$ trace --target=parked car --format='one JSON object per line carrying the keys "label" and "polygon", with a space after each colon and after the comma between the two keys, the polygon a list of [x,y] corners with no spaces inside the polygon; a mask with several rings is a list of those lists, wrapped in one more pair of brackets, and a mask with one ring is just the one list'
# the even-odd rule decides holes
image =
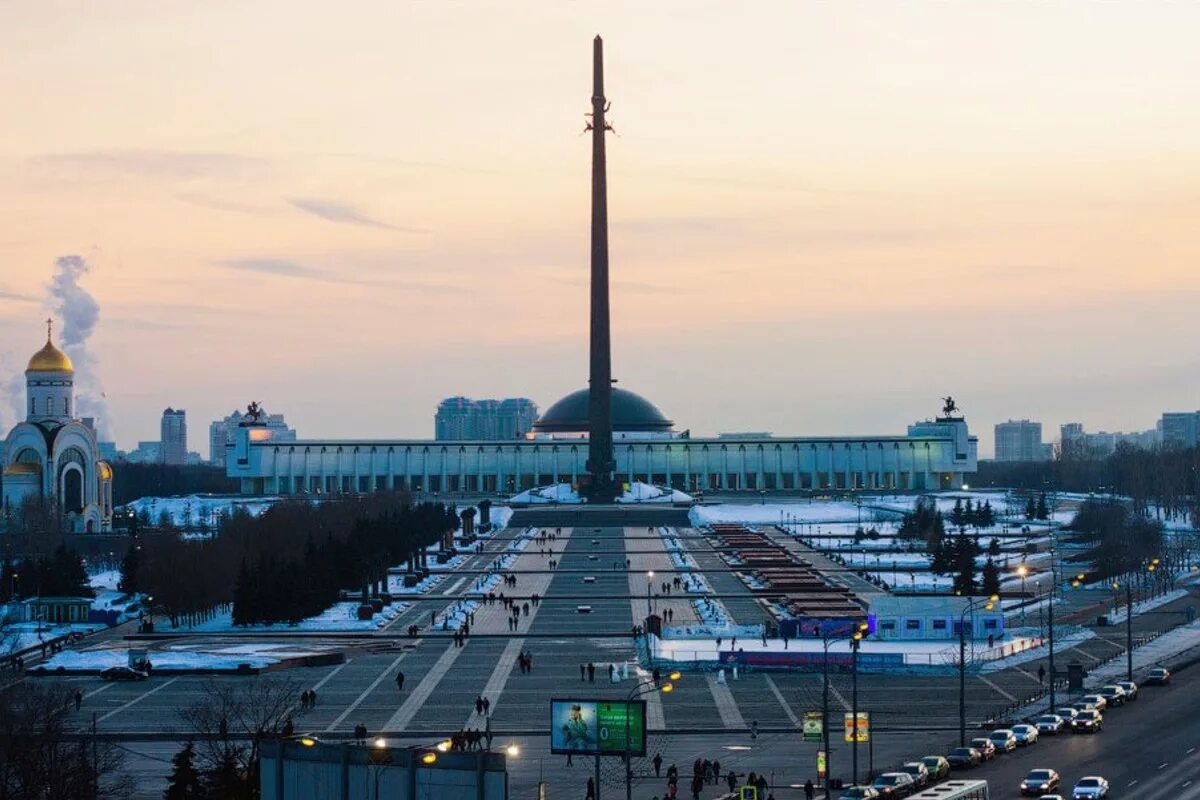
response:
{"label": "parked car", "polygon": [[1013,726],[1012,730],[1018,746],[1027,746],[1036,743],[1039,737],[1039,732],[1038,728],[1031,724],[1022,723]]}
{"label": "parked car", "polygon": [[1103,718],[1100,712],[1095,710],[1088,710],[1080,713],[1072,723],[1072,731],[1077,732],[1096,733],[1102,728]]}
{"label": "parked car", "polygon": [[1079,779],[1072,791],[1072,800],[1099,800],[1108,796],[1109,789],[1109,782],[1102,777],[1096,776],[1089,776]]}
{"label": "parked car", "polygon": [[839,800],[877,800],[880,796],[878,791],[871,786],[866,785],[864,786],[851,786],[845,788],[839,798]]}
{"label": "parked car", "polygon": [[1091,710],[1098,710],[1094,702],[1082,699],[1072,704],[1072,708],[1081,713],[1081,712]]}
{"label": "parked car", "polygon": [[915,789],[919,790],[927,786],[930,782],[930,773],[924,763],[917,761],[904,763],[901,767],[899,771],[906,773],[912,777]]}
{"label": "parked car", "polygon": [[1134,701],[1137,699],[1138,691],[1138,685],[1132,681],[1119,681],[1116,685],[1121,687],[1125,692],[1127,701]]}
{"label": "parked car", "polygon": [[872,785],[879,793],[881,799],[903,798],[913,793],[915,786],[912,778],[909,774],[902,772],[888,772],[880,775],[876,778]]}
{"label": "parked car", "polygon": [[1061,778],[1055,770],[1043,768],[1039,768],[1030,771],[1020,785],[1021,795],[1043,795],[1053,791],[1058,788]]}
{"label": "parked car", "polygon": [[1048,794],[1040,796],[1037,800],[1065,800],[1062,795],[1058,794]]}
{"label": "parked car", "polygon": [[939,781],[947,777],[951,770],[951,766],[948,760],[942,756],[927,756],[920,759],[926,767],[929,773],[931,781]]}
{"label": "parked car", "polygon": [[1113,707],[1123,705],[1126,700],[1125,690],[1121,686],[1115,685],[1105,685],[1098,690],[1097,694],[1101,695],[1106,701],[1108,707]]}
{"label": "parked car", "polygon": [[99,674],[100,678],[107,681],[138,681],[148,679],[148,674],[143,670],[135,669],[131,667],[123,665],[116,665],[104,669]]}
{"label": "parked car", "polygon": [[995,747],[998,753],[1005,753],[1013,751],[1017,748],[1017,739],[1012,729],[998,729],[991,732],[988,737]]}
{"label": "parked car", "polygon": [[1036,719],[1034,724],[1039,732],[1052,735],[1056,735],[1062,731],[1067,722],[1061,715],[1055,714],[1048,714],[1040,716]]}
{"label": "parked car", "polygon": [[969,745],[979,751],[982,758],[985,761],[993,759],[997,754],[997,748],[990,738],[984,737],[977,737],[969,741]]}
{"label": "parked car", "polygon": [[1158,667],[1150,670],[1143,682],[1143,685],[1166,685],[1170,683],[1171,679],[1171,674],[1169,670],[1163,667]]}
{"label": "parked car", "polygon": [[1097,692],[1092,694],[1084,695],[1080,700],[1084,702],[1089,702],[1098,710],[1102,712],[1106,710],[1108,706],[1106,698]]}
{"label": "parked car", "polygon": [[1070,724],[1079,713],[1079,709],[1069,706],[1058,708],[1051,712],[1062,717],[1067,724]]}
{"label": "parked car", "polygon": [[982,755],[979,750],[973,747],[960,747],[952,750],[946,757],[947,762],[955,769],[964,768],[969,768],[977,766],[982,762]]}

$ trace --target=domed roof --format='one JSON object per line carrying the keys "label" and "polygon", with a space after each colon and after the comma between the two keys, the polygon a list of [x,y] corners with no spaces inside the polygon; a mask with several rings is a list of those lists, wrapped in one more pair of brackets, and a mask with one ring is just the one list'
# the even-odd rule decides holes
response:
{"label": "domed roof", "polygon": [[55,346],[48,335],[46,344],[31,357],[25,372],[74,372],[73,364],[67,355]]}
{"label": "domed roof", "polygon": [[[659,409],[646,399],[628,390],[612,387],[612,419],[614,432],[666,432],[672,429],[673,424]],[[587,431],[589,427],[589,389],[582,389],[564,397],[549,407],[533,425],[535,431],[541,433]]]}
{"label": "domed roof", "polygon": [[99,461],[98,464],[99,479],[103,481],[111,481],[113,477],[112,467],[105,461]]}

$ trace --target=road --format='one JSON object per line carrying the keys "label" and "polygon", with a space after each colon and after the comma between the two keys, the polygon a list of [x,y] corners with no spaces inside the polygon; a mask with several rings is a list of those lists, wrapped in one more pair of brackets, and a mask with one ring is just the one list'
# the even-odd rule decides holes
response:
{"label": "road", "polygon": [[1019,798],[1018,784],[1030,769],[1053,768],[1063,777],[1062,794],[1067,797],[1076,780],[1083,776],[1100,775],[1111,782],[1113,798],[1200,798],[1200,669],[1176,673],[1171,686],[1142,688],[1138,701],[1107,711],[1102,732],[1096,735],[1070,734],[1042,738],[1037,744],[997,758],[991,763],[971,772],[969,776],[989,779],[992,798]]}

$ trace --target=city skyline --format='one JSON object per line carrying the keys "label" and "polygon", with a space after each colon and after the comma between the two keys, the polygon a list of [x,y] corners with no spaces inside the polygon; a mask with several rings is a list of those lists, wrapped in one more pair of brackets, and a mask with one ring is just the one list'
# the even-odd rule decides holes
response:
{"label": "city skyline", "polygon": [[[529,396],[545,407],[586,379],[587,143],[581,137],[590,63],[579,51],[598,31],[606,37],[615,130],[610,146],[614,375],[691,431],[853,434],[887,431],[934,413],[939,392],[958,396],[986,454],[994,422],[1016,416],[1110,430],[1148,427],[1165,411],[1198,407],[1188,323],[1195,290],[1194,193],[1198,57],[1186,42],[1195,8],[1062,5],[1000,10],[919,5],[858,16],[813,5],[727,20],[703,6],[691,14],[506,6],[463,9],[362,5],[351,15],[278,12],[279,7],[126,6],[70,16],[49,5],[14,10],[1,37],[23,75],[38,75],[44,90],[0,85],[14,127],[0,150],[0,206],[15,224],[0,246],[0,354],[7,387],[37,345],[55,258],[79,252],[92,268],[80,279],[101,309],[89,348],[107,397],[110,434],[123,443],[152,438],[161,408],[181,404],[205,422],[254,397],[286,413],[306,436],[429,435],[429,412],[444,396]],[[305,47],[319,34],[355,44],[311,59]],[[140,106],[174,110],[146,119]]]}

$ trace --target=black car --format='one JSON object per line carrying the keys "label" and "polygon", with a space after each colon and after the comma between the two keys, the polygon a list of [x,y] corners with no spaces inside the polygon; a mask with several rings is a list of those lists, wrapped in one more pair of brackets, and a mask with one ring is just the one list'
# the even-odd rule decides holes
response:
{"label": "black car", "polygon": [[977,766],[982,762],[982,754],[976,749],[972,747],[960,747],[952,750],[947,754],[946,759],[952,768],[969,768]]}
{"label": "black car", "polygon": [[148,675],[145,671],[122,665],[107,667],[99,673],[99,677],[104,680],[111,681],[138,681],[147,679]]}
{"label": "black car", "polygon": [[1166,685],[1170,683],[1171,678],[1171,674],[1169,670],[1161,667],[1150,670],[1143,682],[1143,685]]}
{"label": "black car", "polygon": [[1041,768],[1030,771],[1020,785],[1021,794],[1039,796],[1053,793],[1060,785],[1060,777],[1056,770]]}
{"label": "black car", "polygon": [[1094,733],[1099,732],[1102,726],[1103,718],[1099,711],[1093,710],[1087,710],[1081,712],[1072,722],[1072,731],[1076,733]]}

